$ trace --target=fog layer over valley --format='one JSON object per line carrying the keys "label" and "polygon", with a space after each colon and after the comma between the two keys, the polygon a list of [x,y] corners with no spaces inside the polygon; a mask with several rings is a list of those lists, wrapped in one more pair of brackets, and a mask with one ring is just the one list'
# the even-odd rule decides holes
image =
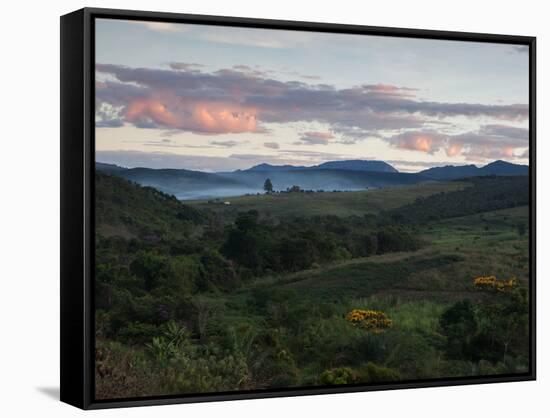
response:
{"label": "fog layer over valley", "polygon": [[266,164],[260,164],[245,170],[238,170],[230,172],[211,173],[181,169],[124,168],[116,165],[96,162],[96,170],[128,179],[144,186],[149,186],[173,195],[182,200],[190,200],[231,197],[264,192],[264,183],[269,178],[275,192],[284,192],[291,189],[295,191],[352,191],[410,185],[429,181],[452,180],[469,177],[492,175],[528,175],[528,166],[517,165],[501,161],[496,161],[480,168],[473,165],[437,167],[415,173],[400,173],[392,166],[382,161],[352,160],[348,161],[334,161],[311,167],[295,166],[277,166]]}

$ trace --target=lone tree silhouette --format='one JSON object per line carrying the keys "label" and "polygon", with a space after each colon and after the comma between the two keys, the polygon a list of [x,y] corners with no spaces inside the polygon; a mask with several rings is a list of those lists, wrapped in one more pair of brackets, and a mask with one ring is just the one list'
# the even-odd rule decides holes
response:
{"label": "lone tree silhouette", "polygon": [[272,193],[273,191],[273,186],[271,180],[268,178],[267,178],[264,183],[263,189],[267,192],[265,193]]}

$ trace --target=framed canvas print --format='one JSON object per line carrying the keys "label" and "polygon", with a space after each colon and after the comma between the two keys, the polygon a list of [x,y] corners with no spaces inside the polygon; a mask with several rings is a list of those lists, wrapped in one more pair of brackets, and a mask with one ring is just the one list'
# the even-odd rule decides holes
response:
{"label": "framed canvas print", "polygon": [[61,400],[84,409],[528,380],[535,379],[535,38],[527,37],[84,8],[61,18]]}

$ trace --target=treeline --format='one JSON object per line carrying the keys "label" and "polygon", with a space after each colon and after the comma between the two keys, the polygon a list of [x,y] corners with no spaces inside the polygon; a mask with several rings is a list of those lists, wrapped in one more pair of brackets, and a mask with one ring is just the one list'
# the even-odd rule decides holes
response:
{"label": "treeline", "polygon": [[260,221],[258,212],[250,211],[239,215],[233,225],[225,228],[221,236],[208,239],[204,235],[198,239],[191,236],[157,241],[96,236],[96,306],[103,311],[102,321],[103,331],[108,337],[116,337],[128,343],[141,343],[147,340],[149,333],[159,325],[170,320],[187,321],[189,328],[199,335],[193,296],[203,293],[232,292],[254,278],[280,273],[294,272],[336,261],[397,251],[417,250],[423,244],[407,230],[393,227],[372,230],[371,222],[361,218],[354,221],[331,217],[320,217],[313,219],[297,219],[276,225]]}
{"label": "treeline", "polygon": [[425,197],[419,197],[414,202],[384,213],[387,222],[404,224],[421,223],[443,219],[470,215],[478,213],[520,206],[529,204],[529,176],[498,177],[496,176],[471,178],[467,180],[470,185],[461,190],[449,192],[443,192]]}
{"label": "treeline", "polygon": [[261,223],[258,211],[252,210],[238,215],[233,225],[226,230],[226,238],[220,249],[221,253],[231,260],[250,269],[253,275],[259,276],[273,272],[292,272],[306,269],[316,265],[353,258],[398,251],[412,251],[420,248],[423,243],[407,229],[394,226],[376,227],[371,219],[358,217],[342,218],[334,216],[319,216],[311,218],[302,218],[282,220],[273,225],[269,220]]}

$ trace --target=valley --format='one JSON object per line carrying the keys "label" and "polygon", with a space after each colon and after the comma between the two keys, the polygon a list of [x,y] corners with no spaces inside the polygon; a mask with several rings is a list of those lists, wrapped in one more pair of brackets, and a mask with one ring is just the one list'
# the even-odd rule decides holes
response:
{"label": "valley", "polygon": [[[96,174],[96,396],[125,397],[286,387],[388,382],[528,372],[529,208],[527,176],[472,177],[454,181],[427,181],[405,186],[350,192],[304,192],[265,193],[233,198],[182,201],[156,188],[140,186],[116,174]],[[372,311],[388,320],[376,326],[350,323],[353,313],[360,316]],[[511,286],[501,291],[476,286],[476,279],[491,276]],[[489,189],[495,198],[483,199]],[[437,214],[423,209],[437,208]]]}

